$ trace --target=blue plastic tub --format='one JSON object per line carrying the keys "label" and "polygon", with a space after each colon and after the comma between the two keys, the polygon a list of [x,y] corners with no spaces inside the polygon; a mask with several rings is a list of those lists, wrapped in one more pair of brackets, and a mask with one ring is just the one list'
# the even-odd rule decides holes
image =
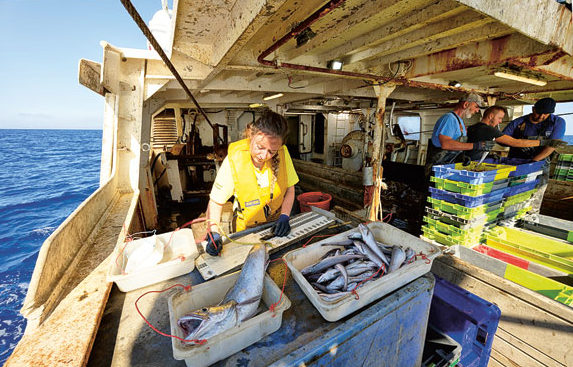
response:
{"label": "blue plastic tub", "polygon": [[510,172],[514,171],[515,167],[510,165],[483,163],[479,166],[480,171],[471,170],[477,168],[478,162],[473,160],[467,167],[460,163],[433,166],[432,169],[436,178],[446,179],[454,181],[459,181],[471,184],[480,184],[505,179],[509,177]]}
{"label": "blue plastic tub", "polygon": [[487,367],[490,356],[493,341],[501,314],[500,309],[495,305],[459,287],[436,276],[435,288],[430,310],[429,322],[459,343],[462,347],[459,365],[466,367]]}
{"label": "blue plastic tub", "polygon": [[509,188],[509,187],[504,188],[497,190],[491,192],[483,195],[473,197],[471,196],[459,194],[437,189],[429,186],[431,197],[440,200],[444,200],[448,202],[457,204],[461,205],[465,207],[472,208],[485,204],[491,203],[502,200],[505,193]]}
{"label": "blue plastic tub", "polygon": [[524,183],[519,185],[508,187],[503,195],[505,198],[520,194],[521,193],[531,190],[535,188],[539,182],[539,179],[536,179],[536,180],[529,182]]}
{"label": "blue plastic tub", "polygon": [[503,157],[500,159],[486,159],[485,162],[490,163],[495,163],[507,165],[512,165],[517,167],[514,171],[510,172],[509,177],[512,177],[526,175],[530,173],[538,171],[543,169],[545,162],[544,160],[535,162],[531,162],[531,161],[527,159],[513,158],[509,158]]}

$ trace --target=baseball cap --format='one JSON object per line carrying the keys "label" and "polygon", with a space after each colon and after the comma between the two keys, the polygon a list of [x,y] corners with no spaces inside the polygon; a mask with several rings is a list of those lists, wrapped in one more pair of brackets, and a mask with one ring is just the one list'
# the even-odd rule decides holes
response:
{"label": "baseball cap", "polygon": [[484,108],[487,107],[485,103],[483,98],[479,95],[475,93],[470,93],[460,98],[460,102],[475,102],[480,108]]}
{"label": "baseball cap", "polygon": [[556,102],[554,99],[547,97],[549,98],[544,98],[539,100],[534,104],[535,112],[541,114],[554,113],[556,104]]}

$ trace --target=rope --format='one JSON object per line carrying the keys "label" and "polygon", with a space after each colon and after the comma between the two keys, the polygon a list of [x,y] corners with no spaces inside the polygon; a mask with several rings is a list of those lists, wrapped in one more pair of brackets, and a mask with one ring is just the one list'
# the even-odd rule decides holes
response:
{"label": "rope", "polygon": [[366,282],[374,278],[382,269],[384,274],[386,272],[386,268],[385,264],[382,264],[382,266],[378,268],[378,269],[376,272],[366,279],[358,283],[351,292],[351,293],[355,295],[355,299],[358,300],[360,298],[357,292],[356,291],[357,288]]}
{"label": "rope", "polygon": [[431,262],[431,260],[421,251],[420,253],[415,255],[415,258],[420,257],[421,257],[421,259],[425,260],[426,264],[430,264]]}
{"label": "rope", "polygon": [[184,339],[178,336],[165,333],[159,330],[150,323],[145,317],[140,310],[138,306],[138,302],[141,298],[150,293],[162,293],[171,289],[175,287],[181,287],[187,292],[191,291],[191,285],[186,286],[179,284],[175,284],[163,290],[157,291],[150,291],[146,292],[139,296],[135,303],[135,308],[139,314],[143,319],[148,326],[160,335],[169,337],[174,338],[186,343],[194,343],[200,345],[206,344],[207,340],[205,339]]}
{"label": "rope", "polygon": [[[191,100],[213,130],[215,129],[204,110],[200,106],[198,102],[193,95],[178,72],[177,71],[143,20],[133,5],[130,0],[121,0],[121,2],[127,11],[151,44],[171,72],[184,90],[187,95]],[[222,137],[217,138],[223,143]]]}
{"label": "rope", "polygon": [[303,249],[304,248],[309,244],[312,239],[317,238],[330,237],[334,235],[335,234],[331,234],[327,235],[317,235],[313,236],[302,245]]}

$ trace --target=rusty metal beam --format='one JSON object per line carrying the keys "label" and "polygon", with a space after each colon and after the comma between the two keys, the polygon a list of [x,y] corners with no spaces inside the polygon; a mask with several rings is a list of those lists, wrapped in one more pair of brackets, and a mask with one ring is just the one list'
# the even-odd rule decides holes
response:
{"label": "rusty metal beam", "polygon": [[382,43],[374,47],[355,53],[344,59],[345,64],[350,64],[380,56],[388,55],[394,53],[421,45],[425,45],[430,42],[444,39],[444,38],[465,32],[472,33],[472,29],[480,27],[493,22],[493,20],[471,10],[467,10],[459,15],[433,23],[422,28]]}
{"label": "rusty metal beam", "polygon": [[513,34],[494,39],[482,41],[434,53],[416,58],[412,60],[412,68],[404,75],[408,78],[413,78],[474,67],[498,64],[525,57],[534,57],[544,55],[553,56],[557,51],[553,48],[543,45],[520,34]]}
{"label": "rusty metal beam", "polygon": [[553,0],[528,0],[510,1],[488,0],[455,0],[459,3],[474,9],[497,20],[500,23],[505,24],[519,32],[546,45],[557,47],[564,51],[569,55],[573,55],[573,24],[571,11],[564,6]]}
{"label": "rusty metal beam", "polygon": [[[355,51],[363,51],[368,45],[380,43],[388,40],[392,38],[400,37],[410,32],[426,26],[431,23],[456,15],[465,10],[464,6],[451,7],[456,4],[449,0],[441,0],[413,13],[409,13],[399,18],[395,17],[393,22],[380,27],[373,31],[365,33],[361,36],[349,39],[341,45],[319,55],[316,59],[325,60],[329,60],[336,59]],[[345,35],[340,35],[337,39],[343,37],[346,39]]]}

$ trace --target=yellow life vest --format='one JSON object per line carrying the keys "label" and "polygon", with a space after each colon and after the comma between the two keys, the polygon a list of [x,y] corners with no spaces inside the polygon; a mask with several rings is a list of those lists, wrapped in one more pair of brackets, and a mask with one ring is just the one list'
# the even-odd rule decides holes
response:
{"label": "yellow life vest", "polygon": [[[258,225],[277,218],[280,214],[283,199],[287,189],[287,172],[286,168],[284,146],[281,147],[278,152],[279,158],[279,167],[276,181],[273,186],[271,160],[265,162],[263,169],[267,168],[266,172],[269,176],[269,187],[259,188],[255,174],[255,167],[251,160],[250,145],[248,139],[244,139],[230,144],[228,150],[228,156],[235,188],[234,195],[239,206],[237,216],[236,227],[236,231],[240,231],[250,227]],[[270,209],[266,216],[264,207],[268,205]]]}

